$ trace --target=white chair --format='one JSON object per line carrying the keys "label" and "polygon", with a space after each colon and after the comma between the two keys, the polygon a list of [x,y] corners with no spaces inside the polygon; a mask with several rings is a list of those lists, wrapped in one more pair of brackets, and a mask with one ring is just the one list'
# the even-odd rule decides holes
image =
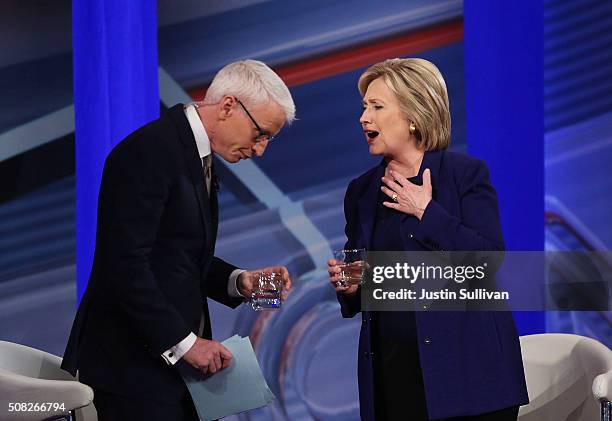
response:
{"label": "white chair", "polygon": [[563,334],[539,334],[524,336],[520,339],[530,404],[520,407],[518,420],[523,421],[591,421],[600,420],[610,421],[610,402],[612,398],[612,351],[604,345],[593,339],[577,335]]}
{"label": "white chair", "polygon": [[[87,412],[94,415],[94,419],[90,416],[79,417],[78,420],[96,420],[95,413],[93,409],[93,391],[90,387],[75,380],[71,375],[60,368],[61,358],[46,352],[15,343],[0,341],[0,421],[16,421],[20,420],[35,421],[47,419],[75,419],[75,409],[89,406]],[[8,404],[26,404],[17,407]],[[40,408],[40,404],[44,404],[45,408]],[[8,411],[11,406],[14,410]],[[58,407],[63,404],[63,409]]]}

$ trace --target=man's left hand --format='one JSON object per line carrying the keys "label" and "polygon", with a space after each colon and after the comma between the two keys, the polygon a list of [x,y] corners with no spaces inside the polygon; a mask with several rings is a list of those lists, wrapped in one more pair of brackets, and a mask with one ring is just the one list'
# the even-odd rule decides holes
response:
{"label": "man's left hand", "polygon": [[268,273],[275,272],[281,273],[283,284],[282,299],[285,300],[292,287],[292,282],[288,271],[285,266],[275,266],[246,271],[240,274],[237,281],[237,287],[238,291],[243,297],[248,298],[252,297],[253,288],[256,282],[257,273],[262,272]]}

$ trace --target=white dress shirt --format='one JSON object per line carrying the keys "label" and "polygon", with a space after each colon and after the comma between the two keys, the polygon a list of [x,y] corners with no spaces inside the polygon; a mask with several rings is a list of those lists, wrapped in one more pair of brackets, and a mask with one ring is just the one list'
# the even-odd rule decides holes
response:
{"label": "white dress shirt", "polygon": [[[185,113],[195,138],[197,148],[201,161],[204,162],[204,158],[212,154],[210,145],[210,141],[200,118],[197,112],[197,105],[192,103],[185,106]],[[187,337],[180,342],[163,353],[162,356],[169,365],[173,365],[180,360],[189,349],[193,346],[196,341],[197,337],[195,333],[191,332]],[[227,289],[228,293],[231,297],[242,297],[237,288],[237,280],[240,274],[245,271],[241,269],[236,269],[229,276]],[[202,314],[199,335],[201,335],[203,326],[204,314]]]}

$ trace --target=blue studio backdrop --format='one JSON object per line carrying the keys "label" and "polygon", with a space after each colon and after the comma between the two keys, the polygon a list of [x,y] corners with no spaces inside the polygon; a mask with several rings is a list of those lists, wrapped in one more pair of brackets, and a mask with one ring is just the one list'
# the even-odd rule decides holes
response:
{"label": "blue studio backdrop", "polygon": [[[515,251],[544,250],[544,128],[543,79],[543,11],[541,2],[526,0],[510,2],[471,1],[464,2],[464,35],[467,147],[469,153],[485,160],[490,168],[492,181],[498,193],[506,249]],[[541,312],[515,312],[514,316],[520,335],[545,332],[545,314]]]}
{"label": "blue studio backdrop", "polygon": [[95,240],[97,200],[103,166],[107,155],[118,142],[132,131],[159,116],[158,68],[157,59],[157,3],[152,0],[135,0],[128,3],[121,0],[73,0],[73,50],[76,168],[76,203],[77,291],[79,302],[85,290],[93,261]]}

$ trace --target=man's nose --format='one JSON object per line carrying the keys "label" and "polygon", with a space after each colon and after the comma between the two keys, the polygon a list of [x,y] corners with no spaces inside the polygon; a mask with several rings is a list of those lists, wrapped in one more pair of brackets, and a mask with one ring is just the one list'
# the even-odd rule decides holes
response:
{"label": "man's nose", "polygon": [[255,144],[252,148],[253,152],[258,157],[264,156],[263,155],[268,145],[269,141],[267,139],[259,142]]}

